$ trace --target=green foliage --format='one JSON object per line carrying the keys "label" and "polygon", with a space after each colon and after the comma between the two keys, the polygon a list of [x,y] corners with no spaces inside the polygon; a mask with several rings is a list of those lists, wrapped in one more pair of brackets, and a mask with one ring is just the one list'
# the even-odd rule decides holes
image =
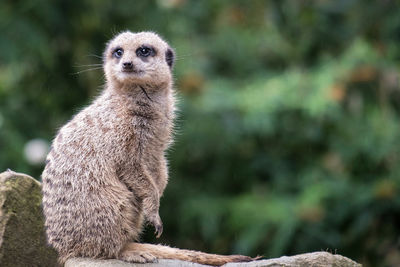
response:
{"label": "green foliage", "polygon": [[[22,155],[26,142],[34,138],[43,138],[50,141],[57,129],[98,93],[103,82],[102,70],[85,71],[95,66],[84,65],[100,64],[104,44],[114,33],[124,29],[157,31],[175,47],[178,56],[175,69],[180,111],[175,144],[169,152],[171,178],[161,205],[161,215],[166,226],[161,242],[175,246],[222,253],[242,253],[269,257],[321,250],[330,250],[350,257],[368,266],[394,266],[400,264],[398,248],[400,199],[398,195],[400,183],[399,151],[400,147],[400,92],[398,71],[400,19],[399,5],[394,1],[339,0],[335,1],[201,1],[187,0],[121,1],[117,3],[87,0],[73,3],[59,1],[52,4],[40,0],[32,2],[2,1],[0,5],[0,169],[10,168],[39,177],[43,166],[30,165]],[[150,229],[144,235],[144,241],[156,242]]]}

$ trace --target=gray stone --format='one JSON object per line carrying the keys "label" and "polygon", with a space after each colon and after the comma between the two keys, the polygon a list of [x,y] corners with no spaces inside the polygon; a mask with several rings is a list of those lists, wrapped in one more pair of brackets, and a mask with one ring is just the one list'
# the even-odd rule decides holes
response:
{"label": "gray stone", "polygon": [[[11,171],[7,171],[0,174],[0,266],[4,267],[57,266],[57,253],[47,245],[44,230],[44,219],[42,214],[41,203],[42,196],[40,183],[28,175],[18,173]],[[288,257],[284,256],[279,258],[261,260],[245,263],[230,263],[223,266],[228,267],[301,267],[305,266],[322,267],[328,266],[353,267],[360,267],[361,265],[347,258],[340,255],[336,255],[326,252],[315,252]],[[74,258],[69,260],[65,263],[65,267],[159,267],[163,266],[170,267],[174,266],[181,267],[200,267],[205,265],[176,260],[170,260],[162,259],[155,263],[143,264],[137,264],[129,263],[117,260],[99,260],[84,258]]]}
{"label": "gray stone", "polygon": [[75,258],[67,260],[64,267],[162,267],[160,266],[169,267],[203,267],[209,265],[205,265],[194,263],[177,260],[173,260],[161,259],[156,263],[150,263],[144,264],[136,263],[128,263],[123,261],[117,260],[98,260],[86,258]]}
{"label": "gray stone", "polygon": [[[301,254],[294,256],[285,256],[278,258],[261,260],[245,263],[230,263],[223,265],[226,267],[310,267],[308,266],[317,267],[326,267],[330,266],[335,267],[361,267],[361,265],[347,258],[340,255],[336,255],[326,252],[316,252],[312,253]],[[177,260],[160,260],[156,263],[140,264],[129,263],[117,260],[97,260],[85,258],[73,258],[75,259],[70,259],[66,262],[65,267],[160,267],[164,266],[169,267],[175,266],[180,267],[195,267],[208,266]]]}
{"label": "gray stone", "polygon": [[279,258],[271,259],[256,261],[245,263],[228,263],[223,266],[230,267],[281,267],[306,267],[310,266],[315,267],[325,267],[329,266],[336,267],[361,267],[361,265],[343,256],[326,252],[315,252],[311,253],[300,254],[293,256],[284,256]]}
{"label": "gray stone", "polygon": [[57,255],[55,251],[47,246],[44,229],[44,218],[42,214],[41,203],[42,196],[40,183],[28,175],[17,173],[9,170],[0,174],[0,266],[5,267],[9,267],[52,266],[57,266]]}

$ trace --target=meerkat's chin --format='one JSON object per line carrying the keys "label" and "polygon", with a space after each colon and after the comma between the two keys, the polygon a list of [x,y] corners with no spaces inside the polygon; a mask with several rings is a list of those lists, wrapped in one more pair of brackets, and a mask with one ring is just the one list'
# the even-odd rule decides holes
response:
{"label": "meerkat's chin", "polygon": [[123,83],[128,82],[137,82],[142,80],[145,74],[145,72],[143,71],[119,71],[115,76],[116,80]]}

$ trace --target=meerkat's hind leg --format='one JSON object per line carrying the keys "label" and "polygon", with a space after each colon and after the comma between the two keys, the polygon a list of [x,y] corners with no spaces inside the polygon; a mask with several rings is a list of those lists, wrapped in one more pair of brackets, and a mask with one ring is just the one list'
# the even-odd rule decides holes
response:
{"label": "meerkat's hind leg", "polygon": [[131,249],[132,244],[127,244],[121,251],[119,256],[118,259],[121,260],[128,262],[137,263],[150,263],[157,262],[157,258],[154,255],[147,251],[143,251],[133,250]]}

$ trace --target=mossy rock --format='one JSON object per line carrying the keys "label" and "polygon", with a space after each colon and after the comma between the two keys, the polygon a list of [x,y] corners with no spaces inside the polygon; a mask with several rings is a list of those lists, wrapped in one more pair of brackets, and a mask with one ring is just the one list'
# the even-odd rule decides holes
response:
{"label": "mossy rock", "polygon": [[5,267],[56,266],[57,266],[57,255],[55,251],[47,245],[44,228],[44,219],[41,206],[41,201],[42,197],[41,190],[41,184],[30,176],[11,171],[7,171],[0,174],[0,266]]}

